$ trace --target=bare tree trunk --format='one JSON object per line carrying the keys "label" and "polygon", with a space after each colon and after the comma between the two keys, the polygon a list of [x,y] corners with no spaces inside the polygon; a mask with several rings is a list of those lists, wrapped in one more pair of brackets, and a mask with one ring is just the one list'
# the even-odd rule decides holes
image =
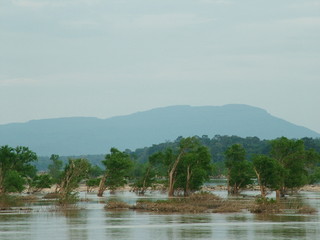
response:
{"label": "bare tree trunk", "polygon": [[235,182],[232,192],[235,196],[236,195],[238,194],[238,187],[236,183]]}
{"label": "bare tree trunk", "polygon": [[3,174],[1,170],[0,171],[0,195],[4,193],[3,178]]}
{"label": "bare tree trunk", "polygon": [[146,181],[150,172],[150,168],[148,168],[145,176],[143,181],[142,188],[139,194],[144,195],[145,192],[147,188],[146,185]]}
{"label": "bare tree trunk", "polygon": [[184,195],[186,197],[190,195],[190,188],[189,190],[191,175],[190,170],[190,166],[188,166],[187,169],[187,174],[186,185]]}
{"label": "bare tree trunk", "polygon": [[230,184],[230,170],[228,170],[227,183],[227,187],[228,195],[232,194],[231,193]]}
{"label": "bare tree trunk", "polygon": [[276,190],[276,200],[279,204],[280,200],[280,190]]}
{"label": "bare tree trunk", "polygon": [[69,189],[69,186],[71,181],[73,177],[74,162],[73,164],[73,161],[70,165],[70,167],[65,174],[65,176],[62,180],[61,185],[60,183],[59,193],[63,196],[64,196],[68,193]]}
{"label": "bare tree trunk", "polygon": [[98,192],[97,196],[100,197],[102,197],[104,192],[106,189],[105,183],[107,175],[106,177],[106,174],[104,174],[100,181],[99,186]]}
{"label": "bare tree trunk", "polygon": [[283,185],[280,190],[281,197],[285,197],[285,196],[287,192],[287,190]]}
{"label": "bare tree trunk", "polygon": [[171,170],[169,174],[169,183],[168,196],[171,197],[174,195],[174,184],[175,180],[173,174],[174,176],[174,171]]}
{"label": "bare tree trunk", "polygon": [[168,196],[171,197],[174,195],[174,184],[175,180],[174,178],[177,166],[179,163],[184,153],[184,150],[183,152],[182,150],[176,159],[174,163],[172,168],[169,173],[169,185]]}
{"label": "bare tree trunk", "polygon": [[262,184],[260,175],[257,171],[255,167],[254,170],[256,174],[258,181],[258,183],[260,187],[261,197],[264,198],[266,197],[266,190],[264,186]]}

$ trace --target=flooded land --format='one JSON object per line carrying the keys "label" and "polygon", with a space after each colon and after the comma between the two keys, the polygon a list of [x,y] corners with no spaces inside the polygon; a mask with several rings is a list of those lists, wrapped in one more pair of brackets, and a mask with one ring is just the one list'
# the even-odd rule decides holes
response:
{"label": "flooded land", "polygon": [[[300,192],[291,198],[301,201],[305,204],[318,210],[315,214],[299,214],[288,212],[277,214],[255,214],[245,210],[238,213],[202,213],[198,214],[182,213],[159,213],[131,210],[118,210],[110,211],[104,209],[106,202],[111,199],[125,202],[129,204],[135,204],[137,200],[146,199],[152,200],[167,199],[167,195],[159,192],[148,193],[143,197],[127,191],[119,191],[111,195],[108,191],[103,198],[98,198],[95,193],[80,192],[80,197],[85,200],[78,203],[78,207],[74,210],[62,211],[58,209],[52,201],[42,199],[40,194],[38,201],[29,202],[22,207],[0,212],[0,240],[22,240],[30,239],[34,240],[53,239],[65,240],[70,239],[84,240],[95,239],[220,239],[279,239],[318,239],[320,235],[320,192]],[[219,196],[225,198],[227,192],[218,190],[213,192]],[[259,193],[250,191],[244,193],[252,196]]]}

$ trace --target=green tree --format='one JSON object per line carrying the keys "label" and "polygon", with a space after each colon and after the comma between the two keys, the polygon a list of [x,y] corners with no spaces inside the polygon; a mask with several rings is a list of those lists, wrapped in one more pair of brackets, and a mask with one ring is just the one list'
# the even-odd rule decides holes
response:
{"label": "green tree", "polygon": [[24,184],[26,183],[26,179],[28,175],[34,168],[31,164],[31,162],[36,161],[37,157],[35,153],[30,150],[26,147],[20,146],[14,148],[7,146],[0,147],[0,195],[9,192],[14,192],[16,191],[21,192],[24,188]]}
{"label": "green tree", "polygon": [[167,188],[168,171],[169,173],[168,167],[174,159],[174,155],[172,149],[166,149],[159,152],[156,152],[149,156],[148,162],[144,164],[137,164],[135,168],[138,169],[139,167],[137,181],[134,186],[139,193],[143,194],[148,187],[152,187],[155,183],[159,183],[164,184]]}
{"label": "green tree", "polygon": [[265,155],[256,155],[253,159],[253,167],[257,177],[258,183],[260,187],[261,195],[262,198],[265,198],[267,193],[267,188],[271,189],[272,190],[276,190],[280,188],[282,180],[282,177],[285,173],[285,169],[280,165],[278,161]]}
{"label": "green tree", "polygon": [[101,176],[104,172],[102,168],[96,165],[91,165],[91,166],[89,170],[89,177],[91,178],[95,178]]}
{"label": "green tree", "polygon": [[181,138],[179,144],[178,152],[175,154],[172,153],[170,157],[170,154],[167,159],[167,163],[169,163],[168,172],[169,172],[168,177],[169,175],[168,195],[170,197],[174,196],[174,191],[175,183],[177,179],[177,169],[179,164],[182,160],[182,159],[186,154],[186,153],[194,151],[199,145],[199,142],[196,137],[189,137],[187,138]]}
{"label": "green tree", "polygon": [[306,162],[306,163],[305,167],[308,174],[308,182],[309,184],[313,184],[319,181],[320,181],[320,173],[319,169],[320,157],[320,153],[315,151],[314,149],[310,149],[305,152]]}
{"label": "green tree", "polygon": [[60,185],[62,173],[63,163],[59,158],[60,158],[59,155],[53,154],[52,154],[50,158],[51,164],[49,164],[48,169],[48,173],[52,180],[52,183],[55,184],[56,184],[56,188],[55,192],[57,192],[59,188],[59,183]]}
{"label": "green tree", "polygon": [[39,175],[35,175],[32,179],[30,179],[29,183],[29,187],[28,192],[32,192],[33,193],[38,192],[45,188],[50,188],[52,184],[52,180],[50,176],[47,174],[43,174]]}
{"label": "green tree", "polygon": [[211,156],[207,147],[198,145],[194,150],[189,152],[185,154],[182,158],[181,164],[179,165],[177,175],[176,188],[182,188],[185,196],[189,196],[191,192],[198,191],[205,181],[209,180],[209,175],[211,175],[213,167],[211,164]]}
{"label": "green tree", "polygon": [[122,152],[115,148],[111,148],[110,152],[112,153],[106,155],[104,162],[103,160],[102,162],[106,168],[105,172],[100,181],[99,187],[98,194],[99,197],[103,196],[104,191],[108,188],[111,190],[114,190],[119,187],[123,186],[126,182],[126,181],[125,177],[128,175],[129,171],[133,166],[133,162],[130,157],[126,152]]}
{"label": "green tree", "polygon": [[166,178],[168,183],[168,197],[174,196],[175,190],[183,190],[185,196],[188,196],[193,190],[198,190],[205,180],[207,180],[212,168],[211,163],[211,157],[208,148],[201,145],[199,139],[196,137],[190,137],[186,138],[180,137],[176,140],[176,148],[170,147],[163,151],[155,153],[149,158],[149,162],[156,170],[156,176]]}
{"label": "green tree", "polygon": [[11,170],[7,172],[5,180],[4,179],[5,192],[22,192],[25,188],[26,181],[19,172],[12,170]]}
{"label": "green tree", "polygon": [[136,182],[134,184],[134,188],[138,193],[139,194],[143,195],[147,189],[147,188],[152,187],[156,180],[156,173],[155,169],[150,162],[148,162],[144,164],[137,164],[137,168],[141,169],[140,170],[140,173],[138,173]]}
{"label": "green tree", "polygon": [[289,139],[282,137],[271,141],[271,156],[278,161],[281,166],[286,170],[283,175],[279,190],[277,191],[277,195],[285,196],[288,188],[292,189],[300,187],[306,184],[308,180],[308,173],[306,169],[308,164],[308,152],[304,148],[304,144],[302,140]]}
{"label": "green tree", "polygon": [[312,174],[309,175],[309,184],[313,184],[318,183],[320,182],[320,167],[316,167],[312,173]]}
{"label": "green tree", "polygon": [[241,189],[252,183],[251,179],[253,174],[252,171],[252,166],[250,162],[245,159],[246,158],[246,154],[245,150],[242,145],[238,144],[234,144],[228,148],[225,153],[225,157],[226,159],[225,164],[228,170],[228,193],[231,194],[238,194]]}
{"label": "green tree", "polygon": [[60,183],[60,187],[59,191],[60,195],[60,199],[59,200],[60,204],[66,204],[71,203],[77,200],[77,195],[78,194],[73,191],[78,187],[80,182],[84,179],[88,177],[88,173],[90,168],[90,164],[87,159],[69,159],[69,161],[67,165],[66,165],[61,177]]}
{"label": "green tree", "polygon": [[99,166],[95,165],[93,166],[91,165],[89,170],[88,177],[87,182],[86,180],[87,192],[90,192],[93,188],[98,187],[101,179],[100,177],[103,173],[104,171]]}

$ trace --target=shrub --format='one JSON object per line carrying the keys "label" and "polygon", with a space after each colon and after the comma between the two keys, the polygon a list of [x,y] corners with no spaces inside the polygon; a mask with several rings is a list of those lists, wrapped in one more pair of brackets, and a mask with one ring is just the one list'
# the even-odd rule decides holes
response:
{"label": "shrub", "polygon": [[104,208],[107,210],[116,209],[129,209],[130,207],[130,205],[124,202],[118,201],[108,201]]}

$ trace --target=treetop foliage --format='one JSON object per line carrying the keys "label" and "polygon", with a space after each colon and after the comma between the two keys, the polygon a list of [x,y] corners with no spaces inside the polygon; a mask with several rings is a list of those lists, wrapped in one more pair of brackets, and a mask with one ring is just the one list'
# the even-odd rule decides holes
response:
{"label": "treetop foliage", "polygon": [[6,145],[0,147],[0,194],[8,192],[20,192],[24,189],[24,185],[27,177],[31,177],[35,175],[36,171],[35,167],[30,164],[37,160],[37,155],[26,147],[19,146],[15,148]]}

